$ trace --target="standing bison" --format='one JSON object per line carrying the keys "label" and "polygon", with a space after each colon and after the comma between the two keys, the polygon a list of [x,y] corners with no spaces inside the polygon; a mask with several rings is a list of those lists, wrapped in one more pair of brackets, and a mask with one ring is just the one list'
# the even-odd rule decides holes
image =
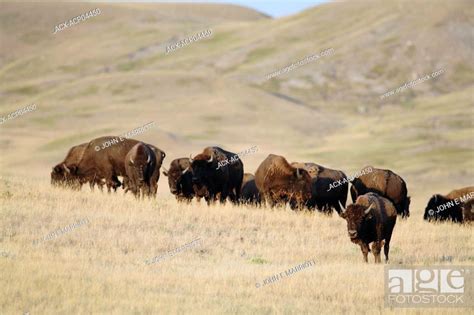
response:
{"label": "standing bison", "polygon": [[257,188],[255,181],[255,177],[254,175],[249,173],[245,173],[243,179],[241,191],[241,199],[240,199],[242,203],[247,204],[260,205],[261,201],[260,194]]}
{"label": "standing bison", "polygon": [[[193,176],[192,178],[193,188],[196,196],[205,198],[208,203],[215,201],[218,195],[221,203],[224,203],[229,196],[233,203],[239,203],[240,191],[243,178],[243,163],[239,158],[235,159],[237,155],[231,152],[226,151],[218,147],[207,147],[201,153],[190,159]],[[229,164],[228,161],[234,161]]]}
{"label": "standing bison", "polygon": [[127,189],[131,190],[136,197],[143,196],[151,196],[154,192],[152,186],[152,176],[155,172],[156,158],[154,151],[146,144],[140,142],[133,146],[125,157],[125,167],[127,182],[128,180]]}
{"label": "standing bison", "polygon": [[163,174],[168,177],[168,182],[171,193],[176,196],[177,201],[186,201],[190,202],[194,196],[194,193],[192,181],[193,174],[191,168],[191,164],[188,158],[179,158],[173,160],[170,165],[169,170],[164,169]]}
{"label": "standing bison", "polygon": [[290,165],[284,157],[276,155],[270,154],[260,165],[257,170],[255,176],[255,182],[263,200],[269,203],[272,207],[278,204],[282,204],[289,202],[292,208],[300,207],[304,206],[311,197],[311,178],[309,174],[304,168],[300,168]]}
{"label": "standing bison", "polygon": [[410,197],[407,196],[407,187],[405,182],[401,177],[390,170],[379,169],[368,166],[363,169],[371,168],[372,172],[363,174],[360,176],[352,180],[351,193],[352,201],[354,202],[361,195],[371,192],[376,193],[390,200],[394,205],[398,214],[402,216],[402,218],[409,217],[409,213]]}
{"label": "standing bison", "polygon": [[441,221],[452,220],[453,222],[462,223],[465,219],[470,221],[472,216],[471,213],[472,200],[474,197],[474,186],[471,186],[451,191],[450,193],[445,196],[438,194],[433,195],[430,199],[425,209],[424,220],[431,221]]}
{"label": "standing bison", "polygon": [[348,186],[347,176],[341,171],[332,169],[313,163],[292,163],[292,166],[303,168],[310,174],[312,183],[311,189],[312,191],[312,195],[310,199],[307,203],[308,208],[312,209],[316,208],[321,211],[327,213],[332,213],[332,209],[335,209],[339,214],[341,211],[340,203],[344,208],[347,200]]}
{"label": "standing bison", "polygon": [[375,258],[375,263],[381,263],[380,253],[383,242],[385,240],[384,249],[385,259],[388,263],[389,255],[390,241],[397,217],[397,212],[391,201],[374,193],[368,193],[358,197],[355,203],[350,205],[339,215],[347,221],[348,234],[352,242],[359,245],[363,254],[365,262],[368,262],[369,243],[372,243],[372,251]]}

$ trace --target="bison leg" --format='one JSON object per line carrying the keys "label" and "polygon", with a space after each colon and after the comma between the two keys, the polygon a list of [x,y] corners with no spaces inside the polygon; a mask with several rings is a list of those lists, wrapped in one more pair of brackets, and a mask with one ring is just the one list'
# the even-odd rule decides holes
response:
{"label": "bison leg", "polygon": [[389,254],[390,242],[390,238],[387,238],[385,241],[384,248],[385,262],[388,263],[389,259]]}
{"label": "bison leg", "polygon": [[360,243],[361,250],[363,254],[364,260],[367,264],[368,262],[368,256],[369,248],[368,244],[367,244],[363,242]]}
{"label": "bison leg", "polygon": [[381,263],[381,259],[380,255],[381,249],[381,241],[376,241],[372,243],[372,251],[375,258],[375,263]]}

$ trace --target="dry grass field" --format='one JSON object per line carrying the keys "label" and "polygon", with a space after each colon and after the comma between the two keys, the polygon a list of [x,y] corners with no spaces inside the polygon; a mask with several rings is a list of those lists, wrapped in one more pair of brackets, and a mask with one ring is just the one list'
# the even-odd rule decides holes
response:
{"label": "dry grass field", "polygon": [[[405,178],[412,201],[408,220],[398,220],[391,240],[391,265],[474,265],[473,226],[449,223],[429,224],[422,219],[427,200],[435,193],[447,193],[453,189],[473,185],[474,169],[474,53],[474,7],[471,1],[387,1],[330,2],[288,17],[274,19],[244,7],[212,4],[0,3],[0,117],[33,103],[38,109],[0,124],[0,314],[435,314],[472,314],[472,308],[391,309],[384,307],[384,264],[363,263],[360,248],[349,241],[346,224],[337,214],[329,217],[318,212],[296,212],[289,209],[225,205],[208,206],[204,203],[179,204],[170,193],[165,176],[161,176],[156,200],[137,200],[121,191],[109,194],[83,187],[82,192],[50,187],[50,169],[62,160],[71,146],[105,135],[119,135],[154,120],[155,126],[135,138],[155,145],[166,151],[165,167],[175,158],[197,154],[206,146],[217,145],[236,153],[257,145],[259,152],[242,157],[246,172],[253,172],[269,153],[282,155],[291,161],[310,161],[353,174],[366,165],[391,169]],[[303,58],[332,47],[334,53],[265,82],[265,76]],[[257,288],[256,283],[313,258],[316,264],[270,285]],[[381,101],[380,95],[441,68],[445,73]],[[98,7],[101,14],[53,35],[54,25]],[[167,45],[210,28],[212,36],[165,55]],[[84,218],[89,222],[53,239],[34,244],[35,240]],[[199,244],[149,266],[144,262],[199,238]]]}

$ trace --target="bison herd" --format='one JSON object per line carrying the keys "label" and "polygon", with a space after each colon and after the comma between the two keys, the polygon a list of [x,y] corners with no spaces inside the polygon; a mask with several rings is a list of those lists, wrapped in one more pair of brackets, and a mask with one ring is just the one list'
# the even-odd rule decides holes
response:
{"label": "bison herd", "polygon": [[[347,223],[350,240],[360,246],[366,263],[370,242],[376,262],[381,262],[380,253],[383,244],[385,259],[388,260],[389,246],[392,232],[399,214],[403,219],[409,217],[410,199],[405,181],[391,170],[377,169],[369,166],[362,169],[358,176],[348,178],[342,171],[332,169],[310,162],[296,162],[290,163],[282,156],[271,154],[259,165],[254,175],[244,172],[244,166],[238,155],[217,147],[208,147],[195,156],[173,159],[167,171],[164,167],[163,173],[168,179],[169,189],[178,201],[190,202],[195,197],[198,201],[203,197],[209,205],[216,202],[225,203],[228,199],[234,204],[245,204],[258,206],[266,204],[272,207],[287,204],[293,209],[318,210],[328,214],[332,214],[333,208]],[[162,163],[166,155],[164,151],[150,144],[127,138],[107,136],[98,138],[71,148],[62,162],[53,167],[51,174],[51,183],[55,186],[60,186],[78,189],[88,182],[92,190],[96,184],[102,191],[105,184],[109,192],[122,186],[125,192],[131,191],[136,197],[156,197]],[[450,192],[446,196],[438,194],[433,195],[428,202],[423,219],[430,221],[450,220],[460,223],[473,220],[474,187],[467,187]],[[353,204],[346,206],[346,201],[349,190]],[[104,148],[103,143],[110,145]]]}

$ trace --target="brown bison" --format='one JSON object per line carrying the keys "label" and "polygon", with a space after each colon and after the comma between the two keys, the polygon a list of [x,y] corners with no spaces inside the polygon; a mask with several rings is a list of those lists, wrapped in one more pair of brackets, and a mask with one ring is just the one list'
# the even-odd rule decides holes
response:
{"label": "brown bison", "polygon": [[205,198],[208,203],[215,201],[218,195],[221,203],[224,203],[229,196],[233,203],[239,203],[240,191],[243,178],[243,164],[236,154],[224,150],[218,147],[207,147],[201,153],[190,159],[193,176],[192,178],[193,188],[196,196]]}
{"label": "brown bison", "polygon": [[383,242],[385,240],[384,249],[385,259],[388,263],[389,255],[390,241],[397,217],[397,212],[391,201],[375,193],[368,193],[358,197],[355,203],[349,206],[339,215],[347,221],[348,234],[352,242],[360,246],[364,257],[364,261],[368,262],[369,243],[372,243],[372,251],[375,258],[375,263],[381,263],[380,253]]}
{"label": "brown bison", "polygon": [[191,168],[191,164],[189,158],[179,158],[173,160],[170,164],[169,170],[164,169],[163,174],[168,177],[168,182],[171,193],[176,196],[177,201],[186,201],[190,202],[194,196],[194,193],[192,181],[193,174]]}
{"label": "brown bison", "polygon": [[[89,143],[84,143],[79,145],[72,147],[68,152],[64,160],[60,163],[53,167],[51,174],[51,184],[54,186],[66,186],[70,187],[74,189],[80,189],[84,182],[81,181],[76,177],[71,174],[71,169],[70,169],[72,165],[77,165],[81,159],[84,151]],[[93,187],[93,182],[90,186]]]}
{"label": "brown bison", "polygon": [[243,179],[241,191],[241,199],[240,197],[241,202],[245,204],[249,204],[260,205],[261,201],[260,194],[257,188],[255,181],[255,177],[254,175],[249,173],[245,173]]}
{"label": "brown bison", "polygon": [[129,139],[121,137],[106,136],[91,140],[88,144],[83,153],[81,160],[76,164],[71,165],[71,174],[82,180],[90,181],[97,178],[102,180],[107,185],[108,189],[113,188],[115,191],[121,184],[117,177],[122,176],[126,180],[127,176],[125,168],[125,156],[139,141],[133,139]]}
{"label": "brown bison", "polygon": [[402,216],[402,218],[409,217],[409,213],[410,197],[408,197],[407,187],[405,182],[401,177],[390,170],[379,169],[368,166],[362,170],[371,169],[373,170],[368,173],[364,173],[360,176],[355,178],[351,181],[352,185],[350,190],[353,203],[361,195],[371,192],[376,193],[390,200],[394,205],[398,214]]}
{"label": "brown bison", "polygon": [[142,196],[150,196],[156,193],[153,188],[151,178],[155,171],[156,159],[154,151],[146,144],[140,142],[131,148],[131,150],[125,155],[125,166],[126,176],[128,183],[128,187],[136,197]]}
{"label": "brown bison", "polygon": [[[466,218],[469,222],[472,218],[471,211],[472,201],[474,197],[474,186],[471,186],[451,191],[450,193],[445,196],[438,194],[433,195],[430,199],[425,209],[424,220],[431,221],[439,221],[452,220],[453,222],[462,223]],[[465,215],[462,215],[464,211]]]}
{"label": "brown bison", "polygon": [[257,170],[255,176],[255,182],[261,196],[264,201],[269,203],[272,207],[278,204],[282,204],[289,202],[292,208],[300,207],[304,206],[311,197],[311,178],[308,172],[303,168],[298,168],[290,165],[284,157],[276,155],[270,154],[260,165]]}
{"label": "brown bison", "polygon": [[313,163],[295,163],[291,166],[302,168],[308,171],[311,177],[312,185],[312,195],[310,199],[307,203],[307,208],[312,209],[316,208],[319,210],[326,213],[332,213],[332,209],[335,209],[339,214],[341,210],[340,204],[345,207],[347,199],[348,188],[349,184],[346,175],[341,171],[332,169]]}

